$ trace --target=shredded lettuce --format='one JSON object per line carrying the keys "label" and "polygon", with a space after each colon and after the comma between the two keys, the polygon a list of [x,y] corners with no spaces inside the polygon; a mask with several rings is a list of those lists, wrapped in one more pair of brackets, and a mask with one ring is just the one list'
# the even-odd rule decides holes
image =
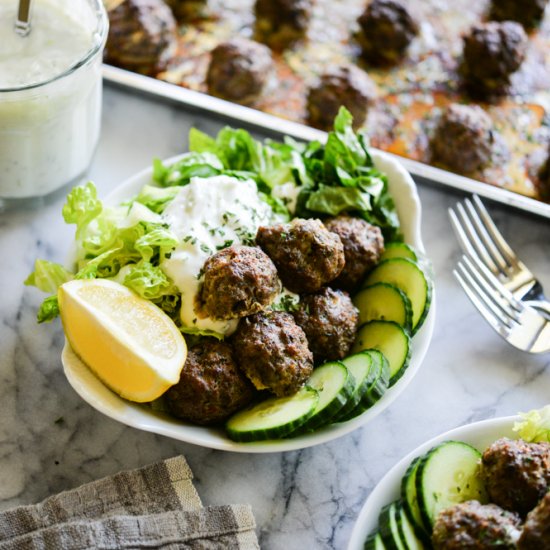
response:
{"label": "shredded lettuce", "polygon": [[156,159],[153,162],[153,180],[162,187],[175,186],[180,186],[188,184],[193,177],[197,177],[206,178],[218,175],[222,172],[223,168],[222,162],[216,155],[209,152],[196,152],[192,151],[184,155],[175,163],[169,166],[165,166],[160,160]]}
{"label": "shredded lettuce", "polygon": [[150,185],[145,185],[135,200],[148,208],[153,212],[160,214],[164,211],[165,207],[175,198],[179,191],[179,187],[173,186],[171,187],[161,188]]}
{"label": "shredded lettuce", "polygon": [[[157,304],[179,324],[180,292],[160,266],[179,243],[160,215],[178,193],[194,177],[206,178],[222,175],[255,182],[260,196],[281,220],[291,219],[288,204],[292,203],[293,215],[301,217],[335,216],[343,212],[353,213],[380,227],[388,240],[400,239],[399,224],[392,197],[388,194],[387,177],[377,170],[368,151],[368,139],[365,134],[353,132],[351,113],[341,108],[325,144],[319,142],[301,143],[287,137],[282,143],[270,140],[258,141],[244,129],[223,128],[214,138],[194,128],[189,133],[190,151],[169,166],[158,160],[153,161],[152,181],[143,187],[137,196],[118,206],[106,207],[98,198],[95,186],[91,182],[70,191],[62,211],[65,222],[76,225],[76,264],[74,273],[55,263],[39,260],[25,282],[51,294],[43,303],[38,313],[39,322],[50,321],[60,313],[56,296],[59,286],[73,278],[112,278],[129,287],[139,295]],[[180,327],[182,332],[220,337],[208,331],[197,331]]]}
{"label": "shredded lettuce", "polygon": [[525,413],[519,413],[519,417],[523,417],[521,421],[514,424],[513,430],[518,433],[520,438],[528,442],[550,442],[550,405],[549,405],[537,410],[532,410]]}
{"label": "shredded lettuce", "polygon": [[67,197],[66,202],[62,210],[62,214],[65,222],[69,224],[76,224],[77,228],[76,238],[78,239],[81,233],[88,225],[91,221],[99,215],[102,210],[102,203],[97,197],[97,192],[95,187],[92,182],[88,182],[86,185],[73,188]]}
{"label": "shredded lettuce", "polygon": [[59,264],[39,259],[35,261],[34,270],[27,278],[24,282],[25,285],[34,286],[46,293],[55,293],[60,285],[74,278],[74,274],[65,269],[64,267]]}

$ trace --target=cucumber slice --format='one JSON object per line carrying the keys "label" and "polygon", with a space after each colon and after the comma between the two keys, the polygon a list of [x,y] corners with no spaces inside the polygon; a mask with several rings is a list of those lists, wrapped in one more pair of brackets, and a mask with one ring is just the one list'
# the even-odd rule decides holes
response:
{"label": "cucumber slice", "polygon": [[355,381],[345,365],[341,362],[337,361],[332,361],[315,368],[306,384],[317,391],[319,395],[319,399],[317,404],[313,413],[299,429],[300,432],[313,430],[319,427],[331,422],[336,415],[347,403],[353,391],[355,385]]}
{"label": "cucumber slice", "polygon": [[387,550],[382,540],[381,536],[379,532],[375,532],[369,536],[366,540],[364,544],[364,550]]}
{"label": "cucumber slice", "polygon": [[355,342],[352,348],[353,353],[368,349],[375,349],[381,351],[388,361],[390,369],[390,377],[389,384],[390,388],[404,373],[410,361],[410,338],[407,332],[398,324],[392,321],[372,321],[362,326],[358,331]]}
{"label": "cucumber slice", "polygon": [[305,386],[292,396],[286,397],[274,397],[248,407],[238,412],[229,419],[226,424],[226,430],[229,437],[235,441],[246,442],[281,438],[286,436],[307,421],[313,414],[319,400],[319,395],[316,389]]}
{"label": "cucumber slice", "polygon": [[396,322],[408,330],[410,330],[412,325],[412,308],[411,303],[406,294],[395,285],[383,282],[378,282],[359,291],[353,298],[353,302],[359,311],[359,324],[361,325],[372,320],[388,320]]}
{"label": "cucumber slice", "polygon": [[385,249],[380,258],[380,262],[387,259],[399,257],[400,258],[407,258],[415,262],[418,260],[416,253],[413,248],[409,245],[405,243],[401,242],[391,242],[385,244]]}
{"label": "cucumber slice", "polygon": [[455,504],[470,500],[477,500],[483,503],[487,502],[486,492],[479,474],[481,458],[481,453],[473,447],[463,442],[455,441],[446,441],[433,448],[421,458],[416,475],[416,488],[419,508],[424,524],[430,526],[430,531],[440,511]]}
{"label": "cucumber slice", "polygon": [[416,535],[412,525],[407,516],[401,502],[396,507],[396,521],[398,529],[398,534],[403,545],[406,550],[424,550],[424,544]]}
{"label": "cucumber slice", "polygon": [[354,408],[345,414],[339,416],[338,421],[342,422],[347,421],[358,416],[371,407],[383,396],[389,385],[389,365],[387,360],[382,353],[377,350],[368,349],[362,352],[369,355],[372,360],[372,365],[368,377],[368,385],[359,402]]}
{"label": "cucumber slice", "polygon": [[409,466],[402,480],[401,487],[401,498],[404,510],[418,538],[424,541],[430,540],[430,534],[431,530],[430,526],[424,525],[418,504],[416,489],[416,476],[421,457],[416,457]]}
{"label": "cucumber slice", "polygon": [[363,397],[372,381],[374,375],[371,355],[364,352],[345,357],[342,362],[347,368],[350,373],[353,377],[355,383],[350,396],[347,402],[337,414],[333,421],[339,421],[355,408]]}
{"label": "cucumber slice", "polygon": [[381,398],[389,387],[390,371],[389,362],[381,351],[374,349],[365,350],[365,353],[369,353],[373,359],[373,362],[377,362],[380,366],[378,372],[378,376],[374,378],[372,385],[368,389],[365,400],[367,400],[373,405]]}
{"label": "cucumber slice", "polygon": [[397,520],[397,513],[398,501],[394,501],[382,508],[379,518],[379,530],[382,541],[388,550],[407,550],[400,538]]}
{"label": "cucumber slice", "polygon": [[367,277],[363,285],[364,288],[378,282],[384,282],[392,284],[396,286],[404,292],[410,300],[412,308],[412,334],[414,334],[422,325],[427,315],[431,301],[431,283],[422,270],[416,263],[409,259],[405,258],[392,258],[380,262],[370,273]]}

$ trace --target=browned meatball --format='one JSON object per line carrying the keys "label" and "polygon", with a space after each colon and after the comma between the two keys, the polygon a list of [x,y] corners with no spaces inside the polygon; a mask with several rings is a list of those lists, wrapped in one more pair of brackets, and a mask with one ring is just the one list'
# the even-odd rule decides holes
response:
{"label": "browned meatball", "polygon": [[176,22],[171,10],[162,0],[125,0],[114,4],[115,8],[108,10],[109,22],[109,29],[105,53],[105,62],[136,72],[148,75],[154,75],[164,69],[173,54],[176,46],[177,32]]}
{"label": "browned meatball", "polygon": [[408,9],[405,3],[400,0],[372,0],[367,6],[363,14],[359,17],[358,21],[360,28],[358,39],[362,49],[362,55],[370,63],[375,65],[394,64],[402,58],[407,48],[419,31],[418,23]]}
{"label": "browned meatball", "polygon": [[166,402],[171,414],[194,423],[204,425],[219,423],[236,411],[250,403],[255,394],[254,388],[238,367],[234,360],[232,347],[229,343],[219,341],[213,338],[204,338],[190,348],[178,383],[170,388],[165,394]]}
{"label": "browned meatball", "polygon": [[491,550],[497,547],[503,550],[514,550],[515,546],[515,540],[519,534],[519,527],[520,521],[517,516],[493,504],[483,505],[474,500],[464,502],[443,510],[437,517],[433,528],[432,539],[434,550]]}
{"label": "browned meatball", "polygon": [[255,35],[257,39],[275,50],[282,50],[292,45],[305,37],[310,20],[312,4],[312,0],[256,0],[254,9],[256,18]]}
{"label": "browned meatball", "polygon": [[465,84],[472,95],[484,98],[507,93],[511,75],[519,68],[525,57],[528,42],[528,38],[522,26],[518,23],[510,21],[501,23],[497,22],[479,23],[473,26],[469,34],[463,38],[463,58],[461,69]]}
{"label": "browned meatball", "polygon": [[211,60],[207,72],[206,81],[209,94],[231,101],[243,104],[253,103],[261,93],[269,77],[273,67],[273,63],[270,50],[264,45],[242,37],[235,37],[216,46],[211,53]]}
{"label": "browned meatball", "polygon": [[332,129],[333,123],[340,107],[345,106],[353,116],[353,124],[355,128],[361,127],[365,122],[368,109],[376,97],[376,89],[374,84],[365,72],[354,66],[339,66],[323,74],[316,86],[312,87],[308,92],[307,101],[308,120],[311,125],[326,131]]}
{"label": "browned meatball", "polygon": [[242,319],[232,337],[236,356],[240,367],[252,382],[257,389],[267,389],[279,396],[291,395],[300,389],[311,374],[313,367],[313,361],[312,354],[308,347],[306,336],[290,314],[285,312],[263,312]]}
{"label": "browned meatball", "polygon": [[347,356],[355,338],[359,319],[358,311],[353,304],[347,292],[326,287],[314,294],[304,295],[301,300],[299,309],[293,313],[297,323],[305,332],[315,362],[320,363],[325,361],[341,359]]}
{"label": "browned meatball", "polygon": [[519,513],[523,517],[534,507],[550,488],[550,443],[527,443],[522,440],[513,440],[502,438],[493,443],[484,453],[482,459],[482,474],[490,500],[505,509]]}
{"label": "browned meatball", "polygon": [[190,21],[204,16],[205,8],[208,0],[165,0],[172,10],[177,20]]}
{"label": "browned meatball", "polygon": [[296,293],[316,291],[339,275],[343,268],[345,262],[343,245],[338,235],[329,232],[320,220],[295,218],[288,224],[260,227],[257,233],[256,242],[270,257],[276,265],[279,275],[285,287]]}
{"label": "browned meatball", "polygon": [[260,248],[238,245],[233,245],[220,251],[208,258],[203,267],[204,280],[196,297],[196,312],[203,317],[210,317],[214,319],[225,320],[248,315],[260,311],[271,304],[281,289],[281,285],[277,275],[277,270],[270,258]]}
{"label": "browned meatball", "polygon": [[538,550],[550,548],[550,492],[548,492],[534,509],[529,512],[523,527],[522,533],[518,541],[518,550]]}
{"label": "browned meatball", "polygon": [[538,25],[544,16],[544,10],[549,0],[492,0],[490,8],[489,19],[497,21],[515,21],[523,25],[526,29],[530,29]]}
{"label": "browned meatball", "polygon": [[442,113],[430,144],[431,148],[432,159],[452,170],[462,174],[468,174],[481,169],[491,164],[495,149],[496,139],[492,121],[488,114],[479,106],[471,105],[452,104]]}
{"label": "browned meatball", "polygon": [[548,147],[547,152],[547,157],[539,172],[539,185],[538,192],[541,199],[546,201],[550,201],[550,147]]}
{"label": "browned meatball", "polygon": [[335,287],[341,288],[350,292],[354,291],[363,280],[367,272],[377,264],[384,249],[384,240],[380,228],[370,224],[363,219],[346,215],[341,215],[323,221],[328,230],[339,235],[344,247],[345,263],[344,268],[338,277],[330,284]]}

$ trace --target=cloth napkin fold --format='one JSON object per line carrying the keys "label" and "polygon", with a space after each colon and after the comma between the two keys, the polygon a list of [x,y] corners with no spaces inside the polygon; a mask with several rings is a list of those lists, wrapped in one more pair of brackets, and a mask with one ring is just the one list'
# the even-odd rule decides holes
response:
{"label": "cloth napkin fold", "polygon": [[35,505],[17,507],[0,513],[0,550],[129,549],[225,549],[246,550],[259,549],[255,528],[255,521],[250,507],[246,505],[233,505],[204,507],[192,483],[193,475],[184,457],[179,456],[135,470],[125,471],[50,497]]}

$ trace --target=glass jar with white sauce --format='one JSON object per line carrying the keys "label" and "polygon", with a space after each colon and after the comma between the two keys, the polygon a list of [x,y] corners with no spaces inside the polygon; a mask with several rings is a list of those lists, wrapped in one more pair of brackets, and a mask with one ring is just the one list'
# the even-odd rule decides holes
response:
{"label": "glass jar with white sauce", "polygon": [[5,208],[38,197],[46,197],[65,185],[75,182],[84,175],[90,163],[99,138],[101,111],[102,85],[101,69],[102,55],[108,31],[108,21],[102,0],[33,0],[31,7],[31,32],[26,36],[19,36],[14,29],[18,0],[0,0],[0,206]]}

